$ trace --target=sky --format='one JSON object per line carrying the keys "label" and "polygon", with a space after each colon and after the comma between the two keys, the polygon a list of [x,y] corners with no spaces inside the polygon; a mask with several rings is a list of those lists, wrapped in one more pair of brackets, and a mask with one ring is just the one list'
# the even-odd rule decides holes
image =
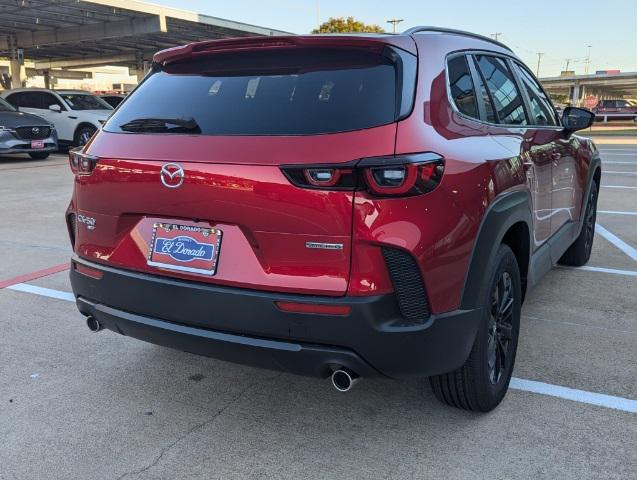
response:
{"label": "sky", "polygon": [[149,0],[153,3],[295,33],[309,33],[317,24],[317,19],[324,21],[331,17],[352,16],[364,22],[377,24],[391,31],[392,26],[385,22],[393,18],[404,20],[397,29],[402,30],[418,25],[431,25],[466,30],[485,35],[500,33],[499,39],[510,47],[536,72],[538,59],[537,52],[541,52],[540,77],[556,76],[565,68],[567,59],[571,59],[569,69],[583,75],[590,44],[591,74],[597,70],[618,69],[625,71],[637,71],[637,0],[506,0],[464,0],[442,1],[419,0],[155,0]]}

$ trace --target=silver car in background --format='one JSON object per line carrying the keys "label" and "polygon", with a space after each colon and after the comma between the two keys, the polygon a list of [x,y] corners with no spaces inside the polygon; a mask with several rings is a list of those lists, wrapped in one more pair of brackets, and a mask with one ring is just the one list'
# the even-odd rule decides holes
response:
{"label": "silver car in background", "polygon": [[37,116],[16,110],[11,104],[0,98],[0,156],[8,154],[27,153],[34,159],[43,159],[58,149],[57,133],[54,127],[47,121]]}

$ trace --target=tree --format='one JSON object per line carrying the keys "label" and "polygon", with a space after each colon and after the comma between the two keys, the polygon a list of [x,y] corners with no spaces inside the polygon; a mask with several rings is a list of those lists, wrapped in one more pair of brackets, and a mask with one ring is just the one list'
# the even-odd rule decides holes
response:
{"label": "tree", "polygon": [[341,17],[335,18],[330,16],[329,20],[321,24],[318,29],[312,30],[312,33],[340,33],[361,32],[384,33],[383,28],[377,25],[364,23],[356,20],[352,16],[345,18]]}

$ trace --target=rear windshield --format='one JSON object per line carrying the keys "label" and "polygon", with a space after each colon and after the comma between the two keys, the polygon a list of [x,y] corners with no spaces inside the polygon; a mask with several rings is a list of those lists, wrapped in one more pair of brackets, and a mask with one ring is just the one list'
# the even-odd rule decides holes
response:
{"label": "rear windshield", "polygon": [[105,125],[104,129],[113,132],[163,133],[185,133],[211,135],[305,135],[348,131],[368,128],[394,122],[399,108],[398,68],[387,56],[360,50],[314,48],[273,52],[218,54],[202,60],[174,64],[154,73],[141,84]]}

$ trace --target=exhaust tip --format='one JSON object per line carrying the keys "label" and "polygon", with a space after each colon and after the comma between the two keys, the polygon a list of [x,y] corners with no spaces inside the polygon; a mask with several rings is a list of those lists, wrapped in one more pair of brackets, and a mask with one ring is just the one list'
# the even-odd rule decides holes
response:
{"label": "exhaust tip", "polygon": [[352,372],[346,369],[338,369],[333,372],[331,378],[334,388],[340,392],[348,392],[356,382],[358,380],[358,376]]}
{"label": "exhaust tip", "polygon": [[88,316],[86,320],[86,323],[89,329],[93,332],[98,332],[104,328],[102,324],[96,319],[92,316]]}

